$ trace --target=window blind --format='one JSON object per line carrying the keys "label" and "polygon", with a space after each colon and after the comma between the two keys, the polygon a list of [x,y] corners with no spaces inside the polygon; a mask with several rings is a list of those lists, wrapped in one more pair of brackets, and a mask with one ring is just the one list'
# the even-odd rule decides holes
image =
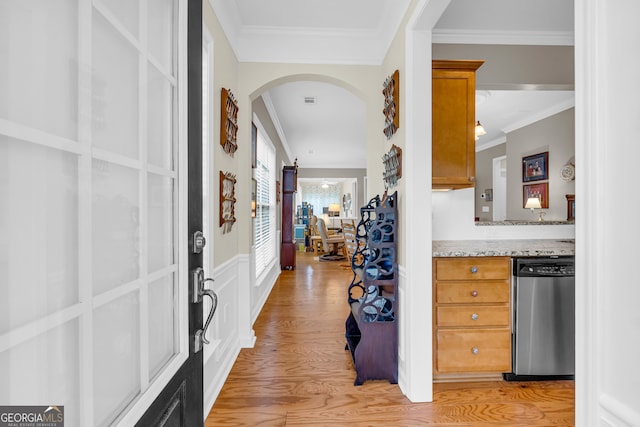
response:
{"label": "window blind", "polygon": [[272,144],[264,135],[258,125],[257,140],[257,145],[256,168],[254,171],[254,177],[257,181],[256,208],[256,216],[254,220],[254,234],[256,261],[255,268],[256,277],[259,277],[265,269],[276,257],[276,243],[275,238],[276,230],[275,181],[275,150]]}

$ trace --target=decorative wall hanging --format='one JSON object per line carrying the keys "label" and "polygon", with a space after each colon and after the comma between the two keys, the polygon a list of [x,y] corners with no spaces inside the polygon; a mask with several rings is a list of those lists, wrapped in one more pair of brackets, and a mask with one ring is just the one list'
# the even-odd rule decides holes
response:
{"label": "decorative wall hanging", "polygon": [[534,197],[538,198],[540,200],[541,208],[545,209],[549,208],[548,191],[548,182],[535,184],[523,185],[523,208],[524,208],[528,199]]}
{"label": "decorative wall hanging", "polygon": [[385,125],[383,131],[388,141],[395,134],[400,125],[399,114],[399,91],[400,87],[399,76],[399,72],[397,69],[393,74],[386,79],[383,85],[384,104],[383,113],[385,117]]}
{"label": "decorative wall hanging", "polygon": [[523,157],[522,181],[525,182],[544,180],[548,179],[548,152],[541,153],[529,156]]}
{"label": "decorative wall hanging", "polygon": [[393,145],[389,152],[383,155],[383,160],[384,168],[383,177],[385,184],[385,188],[390,188],[395,187],[402,176],[402,150],[395,145]]}
{"label": "decorative wall hanging", "polygon": [[560,174],[563,180],[568,181],[573,181],[575,178],[575,166],[573,163],[569,162],[562,166],[562,167],[560,171]]}
{"label": "decorative wall hanging", "polygon": [[238,104],[236,99],[230,90],[222,88],[221,99],[221,111],[220,134],[220,143],[226,153],[233,157],[234,154],[237,149],[237,136],[238,124],[237,120],[238,110]]}
{"label": "decorative wall hanging", "polygon": [[236,220],[235,215],[235,188],[236,178],[235,174],[220,171],[220,193],[219,216],[220,220],[219,224],[223,229],[223,235],[231,231],[232,227]]}

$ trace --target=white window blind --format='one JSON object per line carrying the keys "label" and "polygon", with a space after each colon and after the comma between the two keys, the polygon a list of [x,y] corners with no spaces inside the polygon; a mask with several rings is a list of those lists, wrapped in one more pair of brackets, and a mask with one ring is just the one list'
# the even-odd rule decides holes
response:
{"label": "white window blind", "polygon": [[276,257],[276,243],[275,239],[276,229],[275,182],[275,150],[272,144],[264,135],[258,125],[257,140],[257,162],[254,177],[257,182],[256,207],[256,216],[254,222],[254,233],[256,260],[256,276],[257,278]]}

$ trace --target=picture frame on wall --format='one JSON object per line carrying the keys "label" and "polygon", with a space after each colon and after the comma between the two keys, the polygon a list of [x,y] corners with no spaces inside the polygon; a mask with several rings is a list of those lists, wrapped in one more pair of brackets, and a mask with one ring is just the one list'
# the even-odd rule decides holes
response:
{"label": "picture frame on wall", "polygon": [[525,182],[544,180],[548,179],[548,151],[545,152],[523,157],[522,160],[522,181]]}
{"label": "picture frame on wall", "polygon": [[541,207],[545,209],[549,207],[548,193],[548,183],[542,183],[523,185],[523,208],[524,208],[528,199],[532,197],[536,197],[540,199]]}

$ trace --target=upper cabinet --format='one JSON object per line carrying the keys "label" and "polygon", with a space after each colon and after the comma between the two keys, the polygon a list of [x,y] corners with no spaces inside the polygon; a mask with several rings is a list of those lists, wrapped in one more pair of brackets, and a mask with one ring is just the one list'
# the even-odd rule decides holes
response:
{"label": "upper cabinet", "polygon": [[432,183],[433,189],[455,189],[475,187],[475,72],[485,61],[447,60],[434,60],[432,64]]}

